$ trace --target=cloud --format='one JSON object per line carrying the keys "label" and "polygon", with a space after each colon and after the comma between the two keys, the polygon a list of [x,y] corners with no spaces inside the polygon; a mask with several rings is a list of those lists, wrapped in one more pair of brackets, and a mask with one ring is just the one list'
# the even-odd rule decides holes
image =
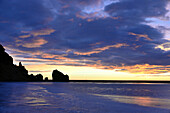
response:
{"label": "cloud", "polygon": [[16,25],[18,25],[17,27],[27,26],[32,27],[34,26],[35,27],[38,25],[48,23],[48,18],[52,17],[52,13],[45,7],[41,1],[41,0],[24,0],[14,0],[13,2],[9,2],[5,0],[1,0],[0,8],[2,19],[4,19]]}
{"label": "cloud", "polygon": [[55,32],[55,30],[50,28],[45,28],[47,29],[43,29],[32,31],[20,31],[23,33],[28,33],[28,35],[19,36],[22,38],[24,37],[24,38],[28,36],[32,36],[31,35],[35,37],[40,36],[46,35],[50,35],[51,33]]}
{"label": "cloud", "polygon": [[136,41],[139,41],[141,39],[139,38],[144,38],[145,40],[152,41],[152,39],[147,36],[149,35],[143,34],[137,34],[130,32],[129,31],[129,35],[137,36],[136,37]]}
{"label": "cloud", "polygon": [[[135,0],[84,0],[86,1],[78,0],[69,1],[67,0],[44,0],[46,1],[38,0],[13,0],[11,3],[4,0],[1,0],[0,9],[0,42],[12,53],[17,57],[24,58],[35,58],[43,60],[49,60],[48,64],[64,65],[85,66],[107,69],[123,69],[122,65],[127,67],[124,69],[133,73],[139,71],[130,68],[136,68],[137,65],[148,68],[148,70],[145,68],[138,70],[147,72],[149,69],[145,64],[151,66],[165,66],[169,65],[169,58],[170,52],[168,46],[169,42],[167,39],[167,33],[163,32],[158,27],[154,27],[149,19],[150,18],[163,19],[167,19],[168,8],[167,8],[168,0],[141,0],[143,1]],[[156,70],[152,68],[150,73],[158,73],[158,71],[162,73],[161,69]],[[161,23],[163,21],[154,21],[157,23]],[[166,24],[158,24],[164,27]],[[170,71],[165,68],[164,72]]]}
{"label": "cloud", "polygon": [[29,34],[27,35],[22,35],[18,37],[20,38],[27,38],[32,36]]}
{"label": "cloud", "polygon": [[74,54],[79,55],[89,55],[97,53],[101,53],[101,52],[111,48],[119,48],[124,47],[129,45],[122,43],[117,43],[119,44],[104,46],[106,47],[96,48],[93,50],[89,52],[74,52]]}
{"label": "cloud", "polygon": [[36,39],[31,42],[20,42],[16,45],[19,46],[20,46],[28,48],[35,48],[40,47],[45,44],[49,42],[43,39]]}
{"label": "cloud", "polygon": [[[167,66],[161,65],[158,66],[158,65],[141,64],[140,65],[136,64],[138,65],[128,66],[122,66],[124,65],[120,66],[115,66],[111,67],[113,66],[108,67],[109,70],[110,68],[113,69],[118,72],[127,72],[135,74],[159,74],[166,73],[170,72],[170,65],[165,65]],[[102,67],[105,68],[107,67]]]}
{"label": "cloud", "polygon": [[166,51],[170,51],[170,42],[165,42],[167,43],[164,43],[155,47],[156,49],[160,48],[162,50]]}

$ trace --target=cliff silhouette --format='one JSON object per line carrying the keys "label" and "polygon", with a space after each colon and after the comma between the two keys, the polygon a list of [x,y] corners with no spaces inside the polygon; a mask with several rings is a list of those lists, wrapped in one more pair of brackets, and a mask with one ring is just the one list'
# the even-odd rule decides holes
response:
{"label": "cliff silhouette", "polygon": [[20,62],[20,65],[18,66],[14,65],[13,62],[13,58],[6,53],[5,50],[1,44],[0,46],[0,81],[25,81],[29,80],[28,76],[28,72],[25,68]]}
{"label": "cliff silhouette", "polygon": [[[20,61],[18,66],[13,64],[13,58],[7,53],[6,53],[4,48],[0,43],[0,81],[43,81],[43,76],[41,74],[37,74],[36,76],[32,74],[30,75],[28,74],[28,70],[23,66],[21,62]],[[69,79],[68,75],[64,75],[63,73],[58,71],[59,70],[54,70],[52,75],[53,79],[53,81],[69,81]],[[48,81],[48,79],[46,76],[45,81]]]}

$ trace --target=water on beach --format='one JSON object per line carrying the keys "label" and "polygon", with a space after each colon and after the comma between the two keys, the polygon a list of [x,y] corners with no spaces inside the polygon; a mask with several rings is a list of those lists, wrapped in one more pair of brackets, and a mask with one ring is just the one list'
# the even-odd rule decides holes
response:
{"label": "water on beach", "polygon": [[85,83],[81,82],[70,82],[66,83],[58,82],[6,82],[0,82],[0,113],[170,113],[170,84],[148,84],[142,83],[138,84],[130,83],[95,83],[89,82]]}

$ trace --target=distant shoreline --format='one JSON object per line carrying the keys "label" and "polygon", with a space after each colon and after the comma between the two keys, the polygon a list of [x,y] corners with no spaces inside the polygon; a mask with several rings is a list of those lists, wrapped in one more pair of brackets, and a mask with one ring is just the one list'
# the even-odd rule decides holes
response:
{"label": "distant shoreline", "polygon": [[[108,83],[170,83],[170,81],[162,81],[152,80],[154,81],[146,80],[70,80],[66,82],[93,82]],[[63,82],[61,81],[57,81],[50,80],[46,81],[0,81],[1,82]]]}
{"label": "distant shoreline", "polygon": [[170,83],[170,81],[158,81],[154,80],[156,81],[152,80],[154,81],[146,80],[71,80],[68,82],[97,82],[110,83],[108,82],[117,83]]}

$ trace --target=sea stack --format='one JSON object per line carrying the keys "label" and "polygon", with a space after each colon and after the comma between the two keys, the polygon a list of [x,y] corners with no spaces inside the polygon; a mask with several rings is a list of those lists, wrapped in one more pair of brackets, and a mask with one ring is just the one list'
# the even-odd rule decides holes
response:
{"label": "sea stack", "polygon": [[60,82],[68,82],[69,80],[69,76],[67,75],[65,75],[61,72],[56,69],[56,70],[53,71],[52,75],[53,81]]}

